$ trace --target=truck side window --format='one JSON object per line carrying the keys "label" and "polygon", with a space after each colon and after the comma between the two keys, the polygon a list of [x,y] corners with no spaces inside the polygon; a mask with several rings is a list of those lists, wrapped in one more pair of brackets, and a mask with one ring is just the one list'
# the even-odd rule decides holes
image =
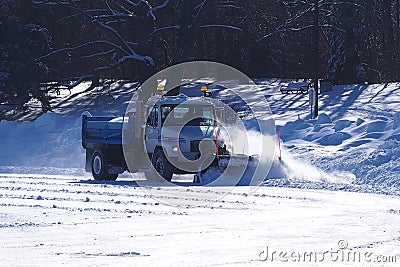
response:
{"label": "truck side window", "polygon": [[151,126],[153,125],[154,117],[154,107],[148,114],[147,120],[146,123],[147,125]]}
{"label": "truck side window", "polygon": [[156,105],[154,108],[154,112],[155,116],[154,114],[154,119],[153,126],[158,126],[158,108]]}
{"label": "truck side window", "polygon": [[158,124],[158,107],[156,106],[154,107],[153,107],[148,116],[146,124],[150,126],[157,126]]}
{"label": "truck side window", "polygon": [[163,105],[162,107],[161,105],[161,123],[163,126],[166,119],[170,113],[173,107],[171,106],[167,106]]}

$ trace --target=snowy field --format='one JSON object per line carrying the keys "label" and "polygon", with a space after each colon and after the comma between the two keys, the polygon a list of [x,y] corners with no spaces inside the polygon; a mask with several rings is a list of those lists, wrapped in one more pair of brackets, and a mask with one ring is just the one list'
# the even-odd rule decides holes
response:
{"label": "snowy field", "polygon": [[[43,115],[33,122],[0,122],[0,138],[3,142],[0,152],[0,235],[2,242],[0,249],[0,266],[111,266],[246,266],[297,265],[314,266],[397,266],[400,261],[400,123],[400,84],[338,86],[320,97],[320,117],[316,120],[309,119],[308,95],[282,95],[279,89],[288,85],[284,80],[259,80],[259,84],[269,104],[283,142],[284,178],[267,179],[261,187],[238,186],[226,194],[224,188],[205,188],[176,180],[177,187],[165,187],[151,183],[145,188],[139,187],[129,174],[125,174],[115,182],[95,182],[84,170],[84,151],[81,146],[80,114],[88,109],[93,115],[121,115],[132,94],[133,85],[122,83],[111,84],[107,91],[83,92],[87,83],[54,99],[55,113]],[[212,196],[205,206],[192,207],[202,203],[204,194]],[[176,206],[164,205],[175,200]]]}
{"label": "snowy field", "polygon": [[[190,198],[195,202],[197,194],[201,194],[201,189],[194,186],[179,188],[154,187],[143,191],[132,181],[123,181],[104,184],[82,179],[77,176],[14,174],[1,174],[1,234],[0,266],[52,266],[56,265],[83,266],[269,266],[286,261],[272,252],[299,253],[301,257],[293,257],[290,261],[291,265],[298,266],[299,262],[308,266],[319,266],[322,262],[329,266],[354,266],[353,258],[347,259],[357,253],[354,259],[359,266],[382,266],[382,260],[393,261],[396,255],[400,261],[399,248],[399,234],[400,198],[381,195],[294,189],[271,187],[262,187],[251,195],[247,187],[238,187],[223,198],[203,207],[189,208],[166,206],[159,202],[180,194],[186,194],[190,189]],[[317,262],[309,257],[310,252],[317,256]],[[346,246],[344,250],[339,250],[339,241]],[[211,189],[210,194],[219,194],[218,189]],[[158,200],[152,200],[151,194],[157,195]],[[268,246],[269,260],[265,259]]]}

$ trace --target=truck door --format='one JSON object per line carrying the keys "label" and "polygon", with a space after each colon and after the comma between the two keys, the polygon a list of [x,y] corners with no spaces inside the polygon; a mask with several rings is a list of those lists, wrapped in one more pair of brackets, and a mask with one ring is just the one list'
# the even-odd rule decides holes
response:
{"label": "truck door", "polygon": [[158,130],[158,107],[154,106],[148,114],[149,114],[147,120],[145,130],[145,139],[146,149],[148,153],[153,153],[154,150],[158,143],[159,135],[160,134]]}

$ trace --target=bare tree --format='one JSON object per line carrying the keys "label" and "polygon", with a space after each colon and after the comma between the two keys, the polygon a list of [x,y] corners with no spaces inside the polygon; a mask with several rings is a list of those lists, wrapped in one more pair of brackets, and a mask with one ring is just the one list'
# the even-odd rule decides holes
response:
{"label": "bare tree", "polygon": [[[98,81],[98,77],[102,74],[122,66],[128,62],[133,62],[138,65],[139,77],[142,81],[154,73],[159,65],[158,58],[159,51],[165,43],[163,33],[167,31],[175,38],[175,51],[172,56],[172,63],[183,62],[193,53],[193,48],[198,31],[209,28],[224,28],[239,31],[241,30],[234,26],[216,23],[209,23],[206,13],[213,9],[224,8],[233,8],[234,4],[230,1],[201,0],[185,1],[162,0],[155,4],[142,0],[132,1],[128,0],[92,1],[79,0],[81,1],[63,1],[59,2],[49,1],[34,1],[39,5],[58,5],[68,10],[69,15],[58,20],[57,23],[80,20],[83,25],[87,24],[94,33],[88,33],[87,38],[82,38],[74,45],[58,48],[38,58],[37,60],[50,62],[56,58],[70,55],[68,64],[79,64],[79,62],[93,60],[92,68],[64,86],[72,87],[84,80],[92,79],[95,86]],[[176,7],[181,11],[176,12]],[[169,15],[162,14],[163,11]]]}
{"label": "bare tree", "polygon": [[[65,84],[68,87],[72,87],[84,80],[91,79],[96,83],[100,74],[118,67],[129,61],[133,61],[141,63],[146,68],[155,68],[155,63],[151,54],[152,50],[147,49],[148,43],[148,36],[153,30],[153,24],[157,19],[157,13],[159,12],[169,4],[170,0],[166,0],[159,5],[155,6],[150,5],[147,1],[141,0],[136,2],[127,0],[103,1],[95,1],[97,2],[83,1],[64,1],[59,2],[47,1],[36,1],[37,4],[48,5],[63,5],[64,9],[68,9],[69,15],[57,21],[57,23],[80,20],[83,25],[87,24],[90,29],[95,32],[86,32],[88,36],[79,40],[71,40],[71,42],[78,41],[76,45],[70,45],[67,47],[57,48],[50,52],[38,58],[38,61],[54,60],[54,58],[65,56],[66,53],[74,57],[67,63],[78,64],[81,62],[95,59],[92,69],[78,77],[74,82]],[[136,30],[132,25],[137,26]]]}

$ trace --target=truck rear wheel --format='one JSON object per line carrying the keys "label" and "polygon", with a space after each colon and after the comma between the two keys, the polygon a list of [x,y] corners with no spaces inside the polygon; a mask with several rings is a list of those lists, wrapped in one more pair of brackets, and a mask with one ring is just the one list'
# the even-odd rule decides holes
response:
{"label": "truck rear wheel", "polygon": [[164,178],[165,180],[170,181],[172,180],[173,171],[173,167],[164,154],[162,149],[158,149],[153,155],[152,159],[152,163],[154,167],[158,174]]}
{"label": "truck rear wheel", "polygon": [[113,181],[117,179],[118,175],[119,174],[112,174],[108,173],[108,161],[106,153],[105,153],[101,150],[96,150],[93,152],[92,159],[92,174],[95,180],[111,180]]}

